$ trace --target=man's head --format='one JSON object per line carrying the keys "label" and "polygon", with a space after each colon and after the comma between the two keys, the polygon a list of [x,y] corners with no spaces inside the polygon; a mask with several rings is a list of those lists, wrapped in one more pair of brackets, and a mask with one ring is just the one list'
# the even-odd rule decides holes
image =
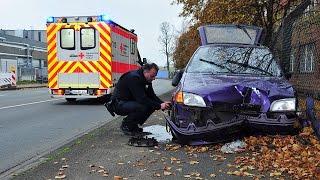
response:
{"label": "man's head", "polygon": [[147,82],[151,83],[154,79],[155,81],[155,77],[157,76],[158,69],[159,70],[158,66],[154,63],[148,64],[148,63],[144,65],[143,64],[143,68],[142,66],[144,76],[147,81]]}

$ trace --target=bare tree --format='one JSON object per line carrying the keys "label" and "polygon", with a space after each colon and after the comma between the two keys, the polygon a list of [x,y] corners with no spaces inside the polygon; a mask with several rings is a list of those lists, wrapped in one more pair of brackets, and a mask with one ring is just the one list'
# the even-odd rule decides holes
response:
{"label": "bare tree", "polygon": [[158,39],[159,42],[162,47],[160,51],[166,56],[166,61],[168,73],[170,74],[169,66],[170,64],[170,57],[171,57],[174,50],[174,29],[175,29],[173,25],[172,25],[168,22],[162,22],[160,25],[160,31],[161,33]]}

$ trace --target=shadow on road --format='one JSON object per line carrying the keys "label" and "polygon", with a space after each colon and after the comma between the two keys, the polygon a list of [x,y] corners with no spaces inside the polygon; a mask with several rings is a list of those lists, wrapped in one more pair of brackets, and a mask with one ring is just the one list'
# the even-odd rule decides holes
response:
{"label": "shadow on road", "polygon": [[67,101],[55,103],[55,105],[103,105],[104,103],[104,101],[99,99],[80,99],[75,101],[69,102],[67,102]]}

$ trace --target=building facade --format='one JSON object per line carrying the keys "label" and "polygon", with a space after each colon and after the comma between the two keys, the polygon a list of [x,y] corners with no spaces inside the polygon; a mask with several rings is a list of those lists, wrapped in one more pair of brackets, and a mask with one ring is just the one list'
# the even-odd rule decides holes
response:
{"label": "building facade", "polygon": [[320,98],[320,8],[318,0],[313,0],[310,5],[305,11],[303,15],[297,19],[293,26],[292,35],[290,57],[289,66],[289,70],[292,75],[291,81],[299,92],[305,94],[311,94],[315,97]]}
{"label": "building facade", "polygon": [[47,59],[46,38],[46,34],[44,30],[0,30],[0,72],[9,72],[14,69],[18,78],[18,81],[25,80],[38,81],[45,82],[47,79]]}

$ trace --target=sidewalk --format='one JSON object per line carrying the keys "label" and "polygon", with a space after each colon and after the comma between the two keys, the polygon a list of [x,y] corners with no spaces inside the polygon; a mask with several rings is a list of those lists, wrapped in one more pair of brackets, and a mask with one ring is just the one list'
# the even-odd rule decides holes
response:
{"label": "sidewalk", "polygon": [[[45,161],[39,165],[25,172],[14,175],[14,179],[55,179],[59,178],[72,179],[142,179],[146,180],[153,179],[247,179],[280,179],[292,179],[288,176],[292,170],[281,168],[277,168],[275,163],[291,161],[292,160],[274,159],[269,159],[282,154],[282,151],[289,154],[291,150],[286,151],[285,148],[291,147],[290,143],[298,143],[294,140],[302,140],[306,138],[308,133],[304,132],[292,139],[293,136],[268,136],[255,138],[255,137],[248,138],[248,140],[256,143],[248,144],[249,148],[258,151],[251,151],[247,149],[245,152],[233,154],[223,154],[220,150],[222,145],[198,146],[194,147],[186,146],[182,147],[171,142],[160,142],[157,147],[148,148],[127,146],[128,136],[123,135],[119,129],[122,118],[120,117],[116,119],[72,142],[60,148],[54,152],[44,157]],[[165,126],[165,121],[161,111],[157,111],[152,115],[144,126],[159,125]],[[295,144],[295,147],[299,145],[299,149],[297,155],[292,153],[292,158],[296,158],[300,157],[301,152],[312,148],[315,154],[320,153],[312,144],[308,145]],[[309,170],[310,168],[297,165],[289,168],[299,168],[303,170]],[[162,96],[162,100],[169,100],[171,95],[168,93]],[[246,165],[249,161],[259,167]],[[310,137],[311,142],[315,144],[314,136]],[[265,138],[271,143],[266,144]],[[275,144],[271,142],[282,142],[279,144]],[[298,161],[303,163],[303,158]],[[255,162],[258,158],[260,162]]]}

